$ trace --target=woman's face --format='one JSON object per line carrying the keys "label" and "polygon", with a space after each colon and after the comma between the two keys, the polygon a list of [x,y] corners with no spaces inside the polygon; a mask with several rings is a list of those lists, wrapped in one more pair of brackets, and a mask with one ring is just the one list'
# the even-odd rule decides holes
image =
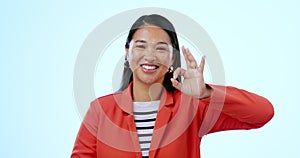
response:
{"label": "woman's face", "polygon": [[134,34],[130,43],[129,49],[126,49],[127,56],[131,69],[133,73],[133,80],[144,84],[163,83],[165,73],[167,72],[169,67],[173,64],[172,54],[173,54],[171,45],[171,41],[169,35],[162,29],[158,27],[150,25],[151,26],[143,26],[138,29]]}

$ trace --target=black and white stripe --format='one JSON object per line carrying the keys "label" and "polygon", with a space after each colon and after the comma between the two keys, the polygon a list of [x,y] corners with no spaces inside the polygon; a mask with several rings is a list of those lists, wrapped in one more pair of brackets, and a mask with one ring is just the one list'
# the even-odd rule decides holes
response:
{"label": "black and white stripe", "polygon": [[139,139],[139,141],[143,158],[147,158],[149,152],[151,140],[156,118],[157,112],[159,105],[159,100],[155,101],[147,102],[134,102],[133,104],[134,108],[134,112],[133,112],[135,120],[136,127]]}

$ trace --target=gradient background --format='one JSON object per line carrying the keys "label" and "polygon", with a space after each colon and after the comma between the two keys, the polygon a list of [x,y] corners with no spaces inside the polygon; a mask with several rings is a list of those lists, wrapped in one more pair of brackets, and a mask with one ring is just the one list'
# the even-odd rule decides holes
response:
{"label": "gradient background", "polygon": [[221,132],[204,137],[201,147],[202,158],[215,158],[219,157],[236,158],[299,157],[298,150],[300,145],[299,112],[300,101],[298,99],[300,84],[299,64],[300,50],[299,42],[300,30],[299,10],[300,2],[294,0],[276,1],[266,0],[262,2],[258,0],[244,1],[233,0],[223,1],[195,1],[187,0],[178,2],[164,0],[156,1],[138,0],[116,1],[76,1],[67,0],[39,1],[35,0],[19,1],[11,1],[5,0],[0,2],[0,42],[0,88],[1,104],[0,119],[1,126],[0,135],[0,157],[47,158],[69,158],[81,120],[78,114],[73,95],[73,71],[76,58],[82,43],[90,32],[100,23],[114,15],[123,11],[143,7],[162,7],[175,10],[184,14],[195,20],[207,31],[218,49],[223,61],[226,77],[226,84],[249,90],[264,96],[272,102],[275,108],[275,117],[264,127],[258,130]]}

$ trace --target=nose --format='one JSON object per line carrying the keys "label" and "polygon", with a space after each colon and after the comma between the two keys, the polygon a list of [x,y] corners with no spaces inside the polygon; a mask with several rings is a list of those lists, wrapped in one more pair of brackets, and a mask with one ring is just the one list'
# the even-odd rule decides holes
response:
{"label": "nose", "polygon": [[147,62],[151,62],[150,63],[155,61],[156,60],[156,56],[154,51],[152,50],[154,49],[147,49],[145,53],[144,58]]}
{"label": "nose", "polygon": [[153,54],[148,54],[147,56],[147,53],[144,57],[145,61],[149,62],[150,63],[154,62],[156,59],[155,55],[152,53]]}

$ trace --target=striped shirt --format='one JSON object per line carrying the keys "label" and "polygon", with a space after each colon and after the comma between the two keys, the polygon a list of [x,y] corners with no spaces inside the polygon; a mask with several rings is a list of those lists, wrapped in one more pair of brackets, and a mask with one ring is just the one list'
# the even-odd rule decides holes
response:
{"label": "striped shirt", "polygon": [[148,155],[150,147],[151,140],[156,118],[157,112],[159,106],[160,100],[155,100],[157,101],[143,102],[133,102],[133,110],[134,118],[138,135],[140,145],[143,158],[148,158]]}

